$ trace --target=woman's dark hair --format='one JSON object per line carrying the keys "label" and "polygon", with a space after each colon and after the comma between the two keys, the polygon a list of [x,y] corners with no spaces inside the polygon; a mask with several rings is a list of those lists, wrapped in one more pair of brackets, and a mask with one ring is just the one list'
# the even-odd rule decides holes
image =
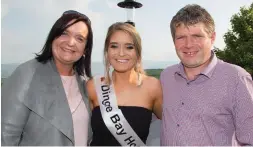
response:
{"label": "woman's dark hair", "polygon": [[[93,44],[93,33],[92,31],[90,19],[85,15],[76,11],[72,10],[68,10],[63,13],[61,17],[57,20],[51,29],[48,36],[46,41],[40,53],[36,54],[36,58],[38,62],[45,63],[49,60],[51,60],[53,56],[52,51],[52,42],[62,34],[67,28],[76,23],[80,21],[84,22],[87,26],[88,30],[88,34],[87,41],[85,48],[85,59],[82,55],[79,60],[75,62],[73,68],[77,71],[78,75],[80,75],[84,76],[84,70],[87,77],[91,78],[91,56]],[[75,18],[75,20],[73,23],[69,24],[68,23]]]}

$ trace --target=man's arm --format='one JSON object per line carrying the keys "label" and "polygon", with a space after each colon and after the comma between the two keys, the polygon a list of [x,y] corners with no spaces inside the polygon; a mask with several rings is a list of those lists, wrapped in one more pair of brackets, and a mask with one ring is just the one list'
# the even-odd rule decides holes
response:
{"label": "man's arm", "polygon": [[245,75],[247,76],[242,76],[239,78],[236,86],[234,103],[233,107],[234,121],[236,129],[236,137],[239,144],[244,145],[253,145],[253,82],[250,75]]}

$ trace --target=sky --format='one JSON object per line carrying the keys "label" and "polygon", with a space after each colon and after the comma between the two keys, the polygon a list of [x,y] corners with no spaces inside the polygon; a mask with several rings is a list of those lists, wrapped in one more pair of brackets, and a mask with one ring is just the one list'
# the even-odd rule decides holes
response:
{"label": "sky", "polygon": [[[126,11],[123,9],[118,7],[117,3],[124,0],[1,0],[1,64],[14,63],[21,63],[33,58],[35,53],[38,53],[42,48],[45,42],[47,36],[51,28],[55,22],[62,14],[65,10],[76,10],[86,15],[91,19],[94,36],[94,45],[92,53],[92,62],[103,62],[103,50],[104,42],[108,27],[112,24],[119,21],[126,21]],[[136,0],[144,5],[142,8],[136,9],[135,16],[135,21],[137,30],[140,34],[142,39],[143,53],[143,60],[154,61],[159,61],[174,62],[179,60],[176,54],[170,31],[169,25],[172,18],[177,12],[181,8],[188,4],[198,4],[205,8],[213,17],[216,25],[216,39],[214,46],[223,49],[225,45],[223,38],[224,34],[231,28],[230,20],[233,15],[239,12],[240,7],[244,6],[249,7],[253,0]]]}

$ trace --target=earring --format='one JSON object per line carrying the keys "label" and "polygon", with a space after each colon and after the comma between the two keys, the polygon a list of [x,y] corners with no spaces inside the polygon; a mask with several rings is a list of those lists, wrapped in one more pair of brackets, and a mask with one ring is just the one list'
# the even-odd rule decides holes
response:
{"label": "earring", "polygon": [[82,58],[85,58],[85,54],[81,55],[84,57]]}

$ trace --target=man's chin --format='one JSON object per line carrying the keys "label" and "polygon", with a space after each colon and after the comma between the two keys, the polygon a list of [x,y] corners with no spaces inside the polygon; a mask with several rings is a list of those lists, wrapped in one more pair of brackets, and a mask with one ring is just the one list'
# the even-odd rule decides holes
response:
{"label": "man's chin", "polygon": [[191,64],[182,62],[184,66],[184,67],[189,68],[196,68],[202,65],[202,64],[197,63],[193,63]]}

